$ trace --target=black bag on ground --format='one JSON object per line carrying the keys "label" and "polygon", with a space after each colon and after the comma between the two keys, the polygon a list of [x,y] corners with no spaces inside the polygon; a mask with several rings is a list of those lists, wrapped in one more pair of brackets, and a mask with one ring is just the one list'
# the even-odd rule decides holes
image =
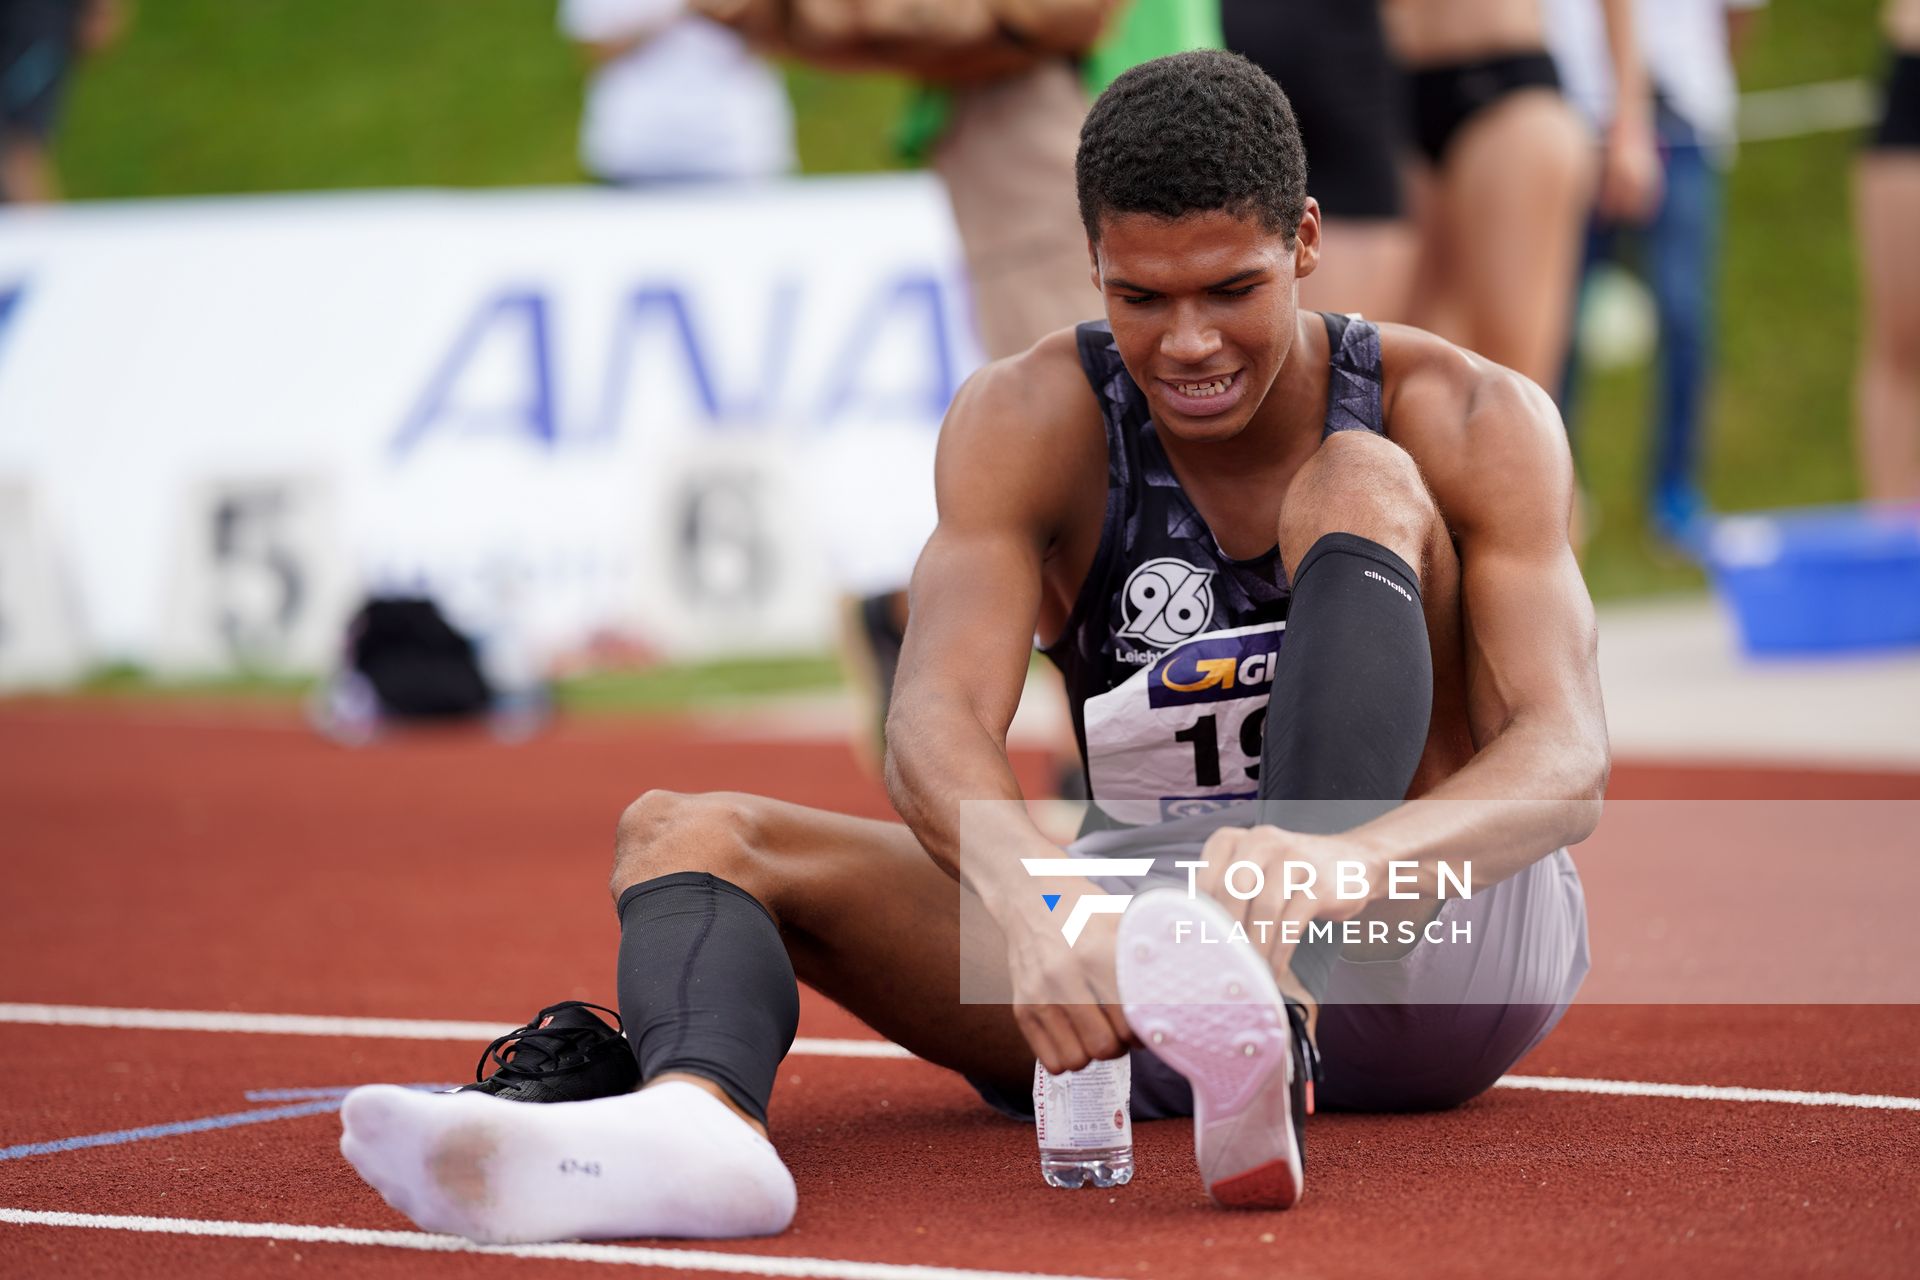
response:
{"label": "black bag on ground", "polygon": [[480,666],[474,642],[451,625],[429,598],[391,597],[369,599],[355,616],[349,632],[348,661],[371,685],[385,714],[401,718],[455,718],[485,714],[494,697]]}

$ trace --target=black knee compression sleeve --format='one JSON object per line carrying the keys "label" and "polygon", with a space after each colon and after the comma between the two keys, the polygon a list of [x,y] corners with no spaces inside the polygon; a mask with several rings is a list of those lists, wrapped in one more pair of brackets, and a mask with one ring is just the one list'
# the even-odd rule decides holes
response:
{"label": "black knee compression sleeve", "polygon": [[1303,557],[1294,577],[1289,615],[1266,720],[1259,795],[1273,813],[1288,814],[1287,802],[1355,802],[1351,805],[1299,804],[1281,824],[1296,830],[1327,832],[1347,829],[1402,800],[1424,750],[1431,713],[1433,681],[1430,649],[1417,575],[1398,555],[1377,543],[1345,532],[1321,537]]}
{"label": "black knee compression sleeve", "polygon": [[[1431,713],[1433,668],[1417,575],[1398,555],[1378,543],[1347,533],[1330,533],[1318,540],[1303,558],[1294,575],[1288,621],[1266,719],[1260,781],[1261,819],[1290,830],[1326,834],[1350,829],[1397,805],[1405,796],[1424,749]],[[1295,950],[1292,968],[1297,979],[1315,996],[1323,995],[1339,948],[1312,941]]]}
{"label": "black knee compression sleeve", "polygon": [[645,881],[626,890],[617,903],[621,924],[618,983],[619,1013],[646,1081],[669,1071],[683,1071],[715,1082],[745,1111],[764,1124],[778,1066],[793,1043],[799,1015],[797,980],[776,924],[764,906],[738,886],[705,872],[680,872]]}

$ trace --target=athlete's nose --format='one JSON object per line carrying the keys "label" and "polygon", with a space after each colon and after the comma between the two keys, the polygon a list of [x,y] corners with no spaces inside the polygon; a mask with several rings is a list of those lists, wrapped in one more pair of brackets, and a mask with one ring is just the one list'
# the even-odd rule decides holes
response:
{"label": "athlete's nose", "polygon": [[1174,308],[1169,327],[1163,334],[1160,345],[1161,354],[1170,362],[1193,367],[1202,366],[1221,349],[1222,343],[1218,329],[1210,324],[1202,309],[1191,305],[1179,305]]}

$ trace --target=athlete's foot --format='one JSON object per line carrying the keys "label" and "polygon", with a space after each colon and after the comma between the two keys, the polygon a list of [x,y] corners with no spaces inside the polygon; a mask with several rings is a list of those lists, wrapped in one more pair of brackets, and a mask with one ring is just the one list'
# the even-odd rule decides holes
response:
{"label": "athlete's foot", "polygon": [[738,1104],[734,1102],[720,1085],[708,1079],[687,1072],[669,1071],[660,1074],[647,1084],[646,1088],[657,1088],[670,1083],[681,1082],[700,1089],[729,1109],[763,1139],[767,1139],[768,1135],[764,1124],[748,1115]]}
{"label": "athlete's foot", "polygon": [[1304,1119],[1311,1105],[1311,1052],[1303,1011],[1283,999],[1265,956],[1251,946],[1227,941],[1233,921],[1217,903],[1168,888],[1136,897],[1121,922],[1116,957],[1119,991],[1126,1019],[1143,1044],[1190,1081],[1193,1091],[1196,1160],[1212,1199],[1226,1207],[1284,1209],[1296,1203],[1304,1191]]}
{"label": "athlete's foot", "polygon": [[731,1238],[779,1233],[790,1223],[796,1206],[795,1182],[769,1142],[736,1113],[694,1084],[676,1081],[618,1097],[535,1106],[473,1093],[432,1094],[383,1085],[356,1088],[344,1101],[341,1153],[391,1205],[422,1228],[491,1243],[642,1237]]}

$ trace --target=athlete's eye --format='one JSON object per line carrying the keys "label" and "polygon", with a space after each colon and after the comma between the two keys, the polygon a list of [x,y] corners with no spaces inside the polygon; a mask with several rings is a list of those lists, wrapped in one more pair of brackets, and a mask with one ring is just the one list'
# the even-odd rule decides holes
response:
{"label": "athlete's eye", "polygon": [[1238,298],[1245,297],[1258,288],[1258,283],[1238,288],[1214,290],[1215,295],[1227,298]]}
{"label": "athlete's eye", "polygon": [[1120,294],[1122,301],[1129,305],[1138,306],[1147,304],[1155,300],[1158,295],[1142,295],[1136,296]]}

